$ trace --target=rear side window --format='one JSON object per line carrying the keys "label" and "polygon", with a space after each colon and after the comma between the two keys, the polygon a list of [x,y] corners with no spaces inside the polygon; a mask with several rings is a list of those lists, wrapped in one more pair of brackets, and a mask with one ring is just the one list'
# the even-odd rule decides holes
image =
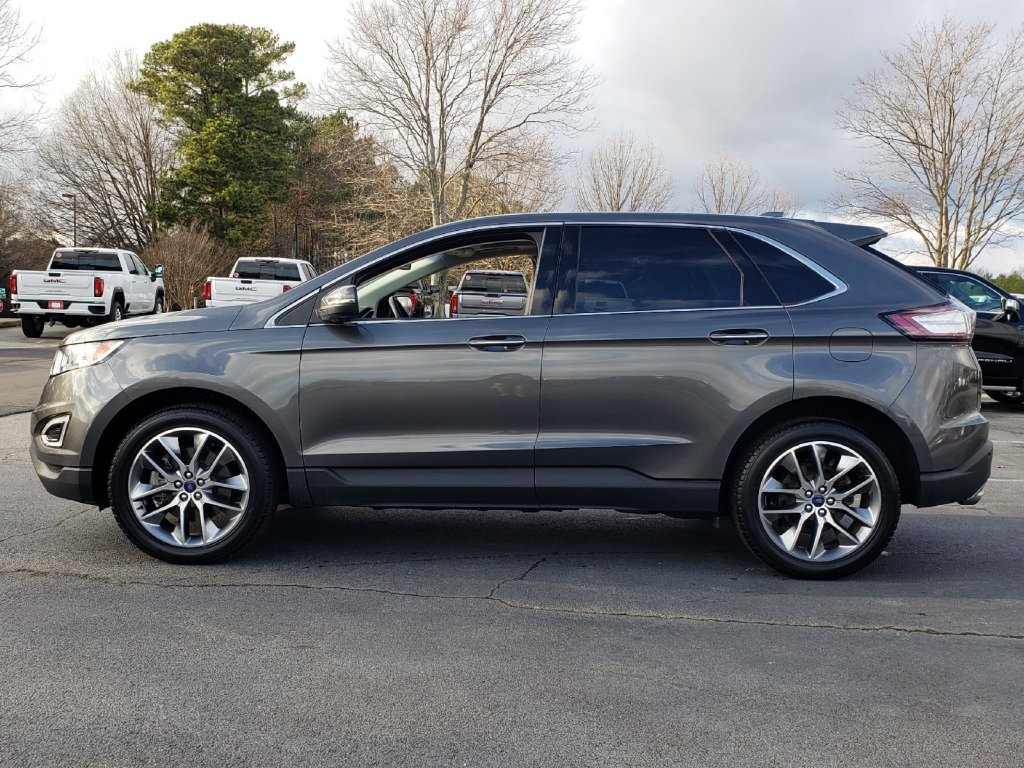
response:
{"label": "rear side window", "polygon": [[582,227],[580,238],[580,252],[576,283],[575,312],[580,313],[685,309],[742,306],[742,277],[739,269],[707,230],[694,228],[633,226],[629,227]]}
{"label": "rear side window", "polygon": [[82,251],[56,251],[53,256],[50,269],[56,271],[85,271],[108,272],[122,272],[121,265],[117,254]]}
{"label": "rear side window", "polygon": [[269,260],[268,261],[253,259],[238,261],[233,277],[243,279],[251,279],[289,281],[297,281],[301,279],[297,263],[282,263]]}
{"label": "rear side window", "polygon": [[469,293],[527,294],[528,290],[525,278],[521,273],[507,274],[500,274],[471,271],[464,275],[459,292]]}
{"label": "rear side window", "polygon": [[734,237],[748,256],[762,272],[783,304],[799,304],[829,294],[837,288],[832,283],[801,262],[779,249],[757,238],[740,233],[733,233]]}

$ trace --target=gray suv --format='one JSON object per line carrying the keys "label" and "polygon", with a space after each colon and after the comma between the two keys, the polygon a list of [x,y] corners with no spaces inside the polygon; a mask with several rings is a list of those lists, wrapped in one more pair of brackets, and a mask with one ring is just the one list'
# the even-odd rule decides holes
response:
{"label": "gray suv", "polygon": [[[780,571],[798,577],[831,578],[854,572],[878,556],[896,530],[901,504],[975,503],[989,475],[993,448],[980,407],[979,368],[970,346],[975,314],[913,274],[867,250],[886,234],[874,228],[771,218],[698,215],[536,214],[463,221],[425,231],[365,255],[265,302],[238,307],[203,309],[104,326],[70,335],[61,346],[32,422],[31,451],[36,471],[51,494],[111,508],[124,533],[148,554],[177,563],[207,563],[235,552],[262,530],[279,504],[443,508],[561,509],[606,507],[687,517],[729,515],[752,553]],[[442,285],[448,273],[530,262],[528,308],[523,316],[409,317],[395,297],[414,279]]]}

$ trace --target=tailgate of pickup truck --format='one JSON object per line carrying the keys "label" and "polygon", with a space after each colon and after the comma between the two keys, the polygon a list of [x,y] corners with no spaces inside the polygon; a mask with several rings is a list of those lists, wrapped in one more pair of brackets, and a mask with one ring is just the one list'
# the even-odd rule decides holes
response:
{"label": "tailgate of pickup truck", "polygon": [[93,298],[93,275],[73,272],[58,272],[24,271],[18,273],[18,294],[21,299],[31,299],[35,297],[58,298]]}

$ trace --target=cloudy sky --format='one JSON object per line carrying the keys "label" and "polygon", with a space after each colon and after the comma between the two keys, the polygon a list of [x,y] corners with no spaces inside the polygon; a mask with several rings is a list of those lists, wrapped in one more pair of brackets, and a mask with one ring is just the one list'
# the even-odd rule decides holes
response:
{"label": "cloudy sky", "polygon": [[[614,131],[629,130],[661,147],[676,184],[676,208],[691,208],[693,181],[701,164],[722,150],[755,165],[764,179],[799,197],[808,213],[820,212],[835,187],[834,169],[856,165],[861,150],[834,128],[836,112],[855,78],[880,66],[880,51],[897,48],[919,25],[951,13],[968,20],[986,20],[1005,33],[1024,22],[1024,5],[1018,0],[861,0],[852,4],[816,0],[704,0],[585,0],[578,45],[579,58],[598,73],[602,82],[593,94],[595,131],[573,139],[573,148],[583,152]],[[21,0],[23,20],[42,28],[43,37],[31,67],[52,77],[43,94],[48,108],[55,109],[88,69],[117,49],[131,48],[140,52],[197,22],[229,22],[268,27],[297,46],[291,64],[299,80],[316,85],[324,68],[328,41],[344,37],[348,2],[221,0],[180,0],[141,3],[137,0]],[[1024,246],[983,254],[981,265],[999,271],[1024,267]]]}

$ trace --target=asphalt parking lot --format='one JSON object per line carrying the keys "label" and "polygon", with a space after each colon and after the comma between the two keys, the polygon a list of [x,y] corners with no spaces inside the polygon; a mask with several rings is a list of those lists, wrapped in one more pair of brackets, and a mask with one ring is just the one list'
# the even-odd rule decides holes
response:
{"label": "asphalt parking lot", "polygon": [[63,330],[48,329],[42,340],[25,340],[15,328],[0,332],[0,766],[244,765],[815,766],[1021,765],[1024,740],[1024,414],[985,401],[997,449],[993,479],[981,505],[905,511],[888,553],[857,576],[829,584],[788,580],[753,561],[727,524],[595,511],[564,513],[374,511],[366,509],[281,510],[265,537],[229,563],[203,567],[176,567],[144,557],[122,536],[110,513],[48,496],[35,478],[27,454],[28,415]]}

